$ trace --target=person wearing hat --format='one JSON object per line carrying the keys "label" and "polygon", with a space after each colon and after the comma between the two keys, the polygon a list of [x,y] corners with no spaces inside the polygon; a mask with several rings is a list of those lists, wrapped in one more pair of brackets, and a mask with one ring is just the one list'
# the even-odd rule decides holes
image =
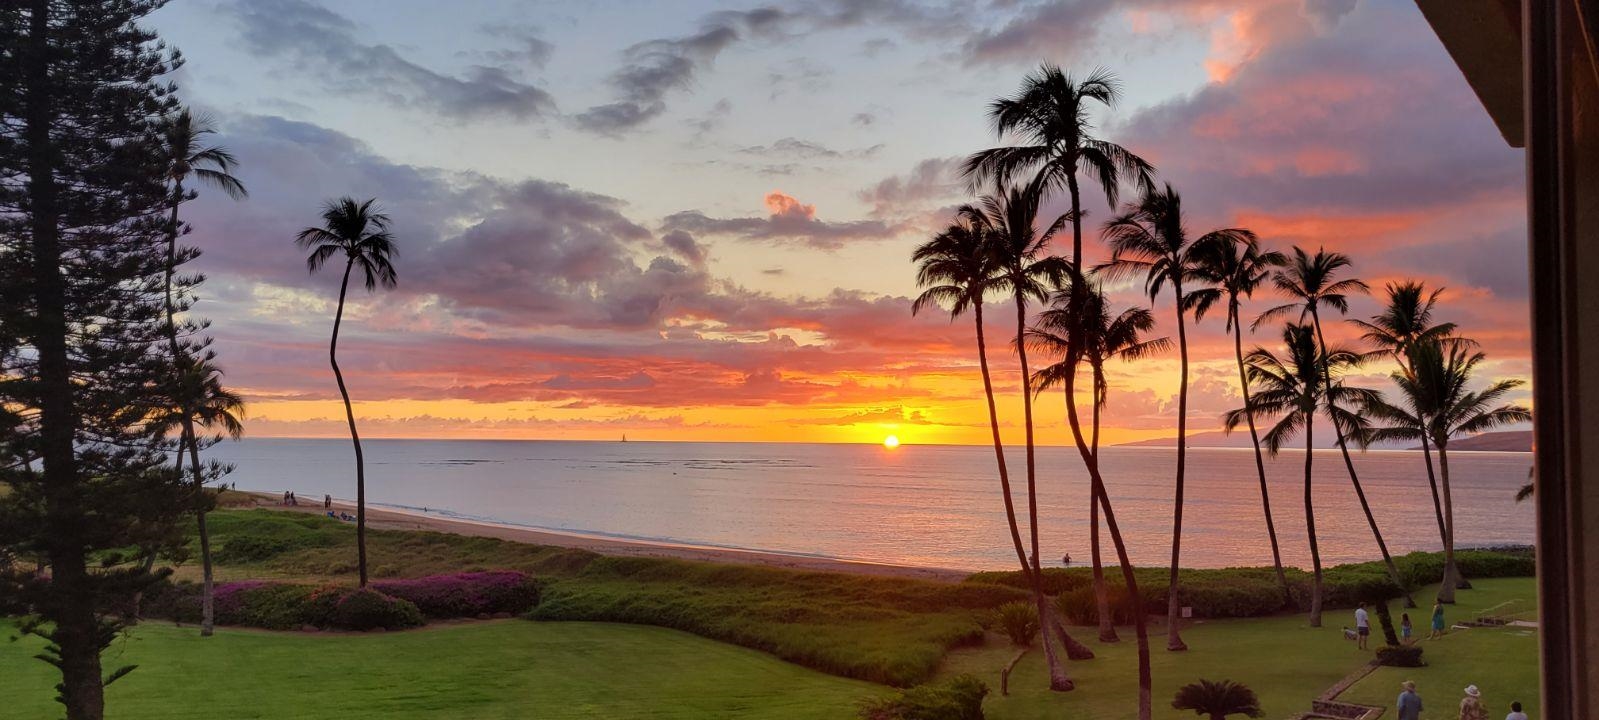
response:
{"label": "person wearing hat", "polygon": [[1415,692],[1416,684],[1412,681],[1408,680],[1401,683],[1403,689],[1396,702],[1398,720],[1418,720],[1423,707],[1421,697]]}
{"label": "person wearing hat", "polygon": [[1469,685],[1464,690],[1465,696],[1462,700],[1460,706],[1459,720],[1488,720],[1487,712],[1481,701],[1481,694],[1476,685]]}

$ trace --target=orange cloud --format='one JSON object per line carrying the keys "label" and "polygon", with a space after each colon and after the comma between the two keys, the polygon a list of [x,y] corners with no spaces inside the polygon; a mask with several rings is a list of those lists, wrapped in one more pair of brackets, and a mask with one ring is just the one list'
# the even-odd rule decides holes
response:
{"label": "orange cloud", "polygon": [[774,190],[765,196],[764,201],[766,206],[773,217],[810,220],[815,218],[816,210],[815,206],[803,204],[795,198],[780,191]]}

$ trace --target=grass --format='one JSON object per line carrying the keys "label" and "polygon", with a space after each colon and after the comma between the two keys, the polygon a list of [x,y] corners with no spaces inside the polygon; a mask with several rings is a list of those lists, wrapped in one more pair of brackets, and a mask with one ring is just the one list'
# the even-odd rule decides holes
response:
{"label": "grass", "polygon": [[[145,623],[106,653],[107,669],[131,663],[140,667],[108,688],[108,720],[161,720],[191,718],[324,718],[401,720],[446,717],[491,720],[502,718],[772,718],[780,720],[830,720],[851,716],[856,701],[885,689],[808,670],[761,653],[663,628],[594,623],[538,623],[510,620],[438,626],[400,634],[323,635],[222,629],[211,639],[162,623]],[[0,697],[5,697],[5,717],[45,718],[60,714],[51,689],[58,678],[50,667],[30,657],[42,644],[33,637],[14,643],[0,641]]]}
{"label": "grass", "polygon": [[[1168,705],[1178,686],[1200,679],[1232,679],[1256,691],[1267,718],[1279,718],[1310,709],[1311,700],[1371,657],[1342,638],[1341,626],[1354,624],[1346,611],[1328,612],[1322,629],[1310,629],[1301,616],[1202,621],[1184,628],[1183,635],[1191,649],[1180,654],[1164,651],[1164,628],[1151,629],[1155,716],[1176,717]],[[1042,653],[1035,647],[1013,671],[1010,697],[999,696],[999,670],[1016,651],[996,638],[984,645],[950,652],[940,676],[971,672],[995,688],[984,708],[990,720],[1027,720],[1050,717],[1136,718],[1136,650],[1130,628],[1123,628],[1121,644],[1107,645],[1090,642],[1098,657],[1092,661],[1068,663],[1068,671],[1080,689],[1065,694],[1047,691]],[[1511,699],[1519,699],[1535,713],[1538,682],[1536,637],[1517,630],[1460,631],[1443,640],[1425,643],[1428,668],[1380,668],[1339,699],[1391,707],[1400,680],[1415,679],[1423,689],[1432,687],[1427,717],[1448,718],[1461,688],[1473,682],[1483,687],[1501,717]],[[1533,599],[1536,584],[1532,578],[1474,580],[1475,590],[1458,592],[1458,604],[1446,611],[1453,622],[1512,598]],[[1077,633],[1080,640],[1093,641],[1094,631],[1086,627]],[[1436,585],[1416,594],[1418,599],[1435,595]],[[1427,618],[1412,614],[1420,630]]]}
{"label": "grass", "polygon": [[[1425,668],[1379,668],[1342,695],[1341,700],[1391,708],[1404,680],[1415,680],[1426,707],[1422,718],[1457,718],[1459,702],[1467,685],[1478,684],[1490,718],[1503,717],[1512,701],[1520,701],[1529,717],[1540,717],[1538,643],[1534,629],[1506,627],[1456,630],[1437,640],[1423,640]],[[1522,607],[1535,605],[1535,588],[1530,581],[1514,579],[1473,580],[1474,590],[1458,592],[1459,604],[1445,615],[1452,623],[1471,619],[1473,612],[1516,599]],[[1412,614],[1419,631],[1425,635],[1426,619]]]}
{"label": "grass", "polygon": [[[1042,654],[1033,650],[1014,671],[1009,698],[998,695],[999,672],[1016,651],[999,633],[982,630],[998,605],[1025,595],[1019,589],[980,582],[944,583],[647,558],[606,558],[593,553],[429,532],[369,532],[369,548],[379,577],[505,568],[531,572],[550,582],[535,618],[570,621],[444,625],[413,632],[340,637],[227,630],[211,642],[159,623],[146,623],[106,661],[108,670],[130,661],[144,666],[110,690],[117,718],[181,717],[154,709],[174,691],[184,707],[205,707],[209,717],[252,717],[270,707],[272,716],[387,717],[520,717],[537,708],[540,717],[850,717],[854,701],[885,687],[822,675],[779,661],[785,659],[838,676],[901,684],[970,672],[995,689],[984,707],[994,720],[1068,716],[1132,718],[1136,694],[1135,649],[1127,628],[1121,644],[1099,645],[1089,627],[1073,631],[1099,654],[1097,659],[1067,665],[1080,688],[1068,694],[1046,690]],[[1166,653],[1160,628],[1153,629],[1156,716],[1172,717],[1168,702],[1179,685],[1201,678],[1237,680],[1257,691],[1269,718],[1307,710],[1310,700],[1371,657],[1341,638],[1340,626],[1353,623],[1346,610],[1328,610],[1325,629],[1308,629],[1302,615],[1196,621],[1183,632],[1191,651]],[[227,510],[210,516],[220,559],[238,541],[237,557],[219,565],[220,577],[353,582],[353,527],[317,516],[262,510]],[[1428,668],[1380,670],[1348,692],[1345,699],[1387,705],[1401,674],[1420,682],[1431,708],[1447,711],[1466,682],[1483,686],[1495,710],[1517,698],[1536,710],[1536,639],[1517,630],[1473,630],[1427,645]],[[21,697],[26,717],[50,711],[50,667],[27,658],[33,650],[0,642],[0,697]],[[1532,578],[1482,579],[1448,613],[1454,621],[1517,597],[1531,605]],[[1425,608],[1413,615],[1419,631],[1426,626]]]}
{"label": "grass", "polygon": [[[783,659],[840,676],[904,686],[930,678],[949,649],[979,641],[993,608],[1026,595],[1016,588],[980,583],[950,583],[651,558],[604,557],[591,552],[432,532],[368,530],[368,549],[373,575],[378,578],[500,569],[522,570],[548,581],[536,617],[542,619],[639,623],[669,627],[771,653]],[[354,581],[354,529],[350,524],[315,515],[256,509],[219,511],[208,516],[221,580],[272,578],[311,582]],[[181,570],[180,577],[194,577],[192,565]]]}

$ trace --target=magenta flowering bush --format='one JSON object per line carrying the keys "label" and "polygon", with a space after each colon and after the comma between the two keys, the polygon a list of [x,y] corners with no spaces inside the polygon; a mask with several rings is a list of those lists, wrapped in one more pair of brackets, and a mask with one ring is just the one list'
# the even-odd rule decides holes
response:
{"label": "magenta flowering bush", "polygon": [[528,611],[538,604],[540,597],[540,585],[533,577],[519,571],[488,571],[448,574],[409,579],[385,580],[372,583],[371,587],[384,594],[412,602],[426,617],[438,619],[474,617],[504,613],[518,614]]}

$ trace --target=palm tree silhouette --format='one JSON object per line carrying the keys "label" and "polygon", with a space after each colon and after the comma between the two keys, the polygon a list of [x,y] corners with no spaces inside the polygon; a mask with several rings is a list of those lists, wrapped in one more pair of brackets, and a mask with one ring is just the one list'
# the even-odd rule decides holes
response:
{"label": "palm tree silhouette", "polygon": [[1304,488],[1303,500],[1307,533],[1313,568],[1309,623],[1313,627],[1321,627],[1323,598],[1323,571],[1320,557],[1313,500],[1314,418],[1329,390],[1334,393],[1344,392],[1343,386],[1329,386],[1326,382],[1328,367],[1347,367],[1360,360],[1357,352],[1339,349],[1324,353],[1311,326],[1289,323],[1283,329],[1282,337],[1285,353],[1282,359],[1266,348],[1258,347],[1245,357],[1249,383],[1259,388],[1247,406],[1224,414],[1225,427],[1230,431],[1249,420],[1278,419],[1263,437],[1268,452],[1275,457],[1289,440],[1302,431],[1305,437]]}
{"label": "palm tree silhouette", "polygon": [[1212,720],[1223,720],[1230,715],[1244,715],[1253,719],[1264,716],[1256,694],[1248,687],[1229,680],[1219,681],[1199,680],[1198,682],[1182,686],[1177,692],[1172,703],[1173,709],[1194,711],[1197,715],[1206,716]]}
{"label": "palm tree silhouette", "polygon": [[1146,193],[1139,202],[1127,204],[1123,213],[1107,222],[1103,232],[1114,255],[1104,268],[1114,275],[1143,274],[1147,293],[1153,303],[1168,284],[1172,289],[1177,325],[1177,341],[1180,363],[1179,408],[1172,548],[1168,592],[1168,650],[1179,651],[1188,649],[1179,632],[1180,585],[1179,575],[1186,460],[1186,420],[1188,399],[1189,365],[1185,317],[1190,302],[1187,292],[1202,287],[1204,280],[1194,273],[1197,266],[1196,247],[1246,237],[1247,231],[1236,229],[1215,230],[1191,242],[1184,227],[1180,197],[1168,182],[1163,190]]}
{"label": "palm tree silhouette", "polygon": [[[1091,481],[1095,594],[1102,640],[1115,641],[1113,618],[1107,597],[1100,558],[1097,525],[1099,511],[1102,507],[1132,608],[1138,656],[1140,720],[1152,718],[1152,673],[1146,616],[1134,569],[1102,479],[1098,449],[1100,414],[1108,394],[1102,366],[1107,359],[1135,360],[1169,347],[1167,339],[1141,340],[1140,336],[1154,327],[1154,319],[1148,310],[1140,308],[1126,310],[1112,318],[1105,295],[1093,280],[1074,270],[1069,270],[1069,283],[1056,294],[1053,308],[1043,313],[1033,341],[1064,356],[1062,361],[1040,371],[1040,391],[1057,382],[1063,386],[1069,427]],[[1086,360],[1091,366],[1094,380],[1091,441],[1084,438],[1076,401],[1077,365]]]}
{"label": "palm tree silhouette", "polygon": [[1449,440],[1463,434],[1472,434],[1515,423],[1531,421],[1531,412],[1519,405],[1499,404],[1505,395],[1522,384],[1521,380],[1507,379],[1475,392],[1468,390],[1472,373],[1486,356],[1463,343],[1430,339],[1410,344],[1407,356],[1410,373],[1394,373],[1392,377],[1408,410],[1380,401],[1368,404],[1368,413],[1389,425],[1371,432],[1376,440],[1428,440],[1437,448],[1444,509],[1445,578],[1438,597],[1441,602],[1452,602],[1460,579],[1455,567],[1453,507],[1447,452]]}
{"label": "palm tree silhouette", "polygon": [[1085,173],[1104,190],[1109,207],[1117,206],[1120,181],[1130,178],[1145,192],[1153,188],[1154,166],[1119,145],[1094,137],[1094,125],[1089,117],[1090,102],[1112,108],[1120,95],[1120,83],[1112,72],[1097,68],[1081,81],[1048,62],[1026,77],[1016,95],[991,102],[988,113],[997,137],[1016,136],[1026,144],[983,150],[967,158],[962,171],[976,188],[989,181],[1008,186],[1016,176],[1033,172],[1032,184],[1045,189],[1064,187],[1070,195],[1073,232],[1072,266],[1082,269],[1082,217],[1078,173]]}
{"label": "palm tree silhouette", "polygon": [[[1111,360],[1134,361],[1170,349],[1172,345],[1168,338],[1143,339],[1143,335],[1154,328],[1155,320],[1150,310],[1143,308],[1128,308],[1112,317],[1106,300],[1095,279],[1069,269],[1067,283],[1053,295],[1051,309],[1041,312],[1029,339],[1036,348],[1062,359],[1034,373],[1034,390],[1039,394],[1056,387],[1072,393],[1077,365],[1087,362],[1092,379],[1091,429],[1087,445],[1096,466],[1099,456],[1101,415],[1108,398],[1105,364]],[[1104,578],[1099,527],[1099,505],[1091,489],[1090,535],[1091,563],[1099,620],[1099,637],[1102,642],[1118,642]],[[1066,399],[1070,410],[1076,398],[1068,395]]]}
{"label": "palm tree silhouette", "polygon": [[992,382],[987,357],[983,314],[984,297],[997,270],[996,255],[991,251],[986,226],[961,219],[915,249],[912,260],[918,264],[917,281],[923,292],[913,301],[911,309],[913,316],[929,305],[948,307],[952,321],[970,309],[973,316],[981,371],[1005,511],[1013,545],[1024,576],[1031,586],[1037,587],[1020,534],[1000,432]]}
{"label": "palm tree silhouette", "polygon": [[336,255],[344,253],[346,263],[341,282],[338,305],[330,341],[329,358],[344,404],[355,454],[357,477],[357,531],[359,584],[365,588],[368,578],[365,532],[365,496],[364,459],[349,394],[337,361],[337,344],[350,276],[356,268],[360,268],[366,289],[370,292],[381,286],[390,290],[398,284],[392,261],[399,254],[389,229],[390,219],[375,207],[375,198],[360,202],[348,196],[325,204],[322,214],[323,227],[307,227],[296,236],[295,244],[302,249],[311,251],[306,260],[308,271],[314,274]]}
{"label": "palm tree silhouette", "polygon": [[[1455,323],[1433,324],[1432,314],[1444,288],[1427,293],[1423,283],[1416,281],[1388,283],[1386,287],[1387,302],[1382,311],[1369,321],[1354,319],[1348,321],[1365,331],[1361,338],[1376,347],[1373,355],[1393,357],[1403,376],[1415,380],[1408,359],[1411,348],[1419,343],[1438,341],[1476,345],[1473,341],[1454,336]],[[1420,432],[1414,439],[1421,443],[1441,543],[1450,546],[1441,496],[1433,465],[1431,442],[1426,432]],[[1444,584],[1469,587],[1454,565],[1452,552],[1446,554]],[[1387,418],[1391,424],[1403,424],[1404,419],[1395,414]],[[1397,408],[1385,405],[1379,412],[1391,411]],[[1425,421],[1413,415],[1412,420],[1419,424]],[[1454,592],[1452,587],[1447,594],[1452,602]]]}
{"label": "palm tree silhouette", "polygon": [[[187,230],[178,217],[181,204],[196,197],[196,192],[184,185],[189,178],[219,189],[235,200],[247,197],[247,189],[231,173],[238,163],[232,154],[222,147],[205,145],[206,137],[216,132],[207,118],[194,116],[187,107],[175,115],[166,126],[161,149],[165,157],[169,212],[166,234],[166,251],[163,282],[164,292],[165,330],[172,362],[178,402],[176,419],[180,434],[174,466],[182,476],[185,449],[194,459],[192,466],[197,497],[203,494],[203,470],[198,461],[195,413],[203,411],[196,405],[207,401],[205,395],[183,395],[180,391],[204,389],[204,384],[195,384],[189,376],[201,370],[193,354],[196,348],[186,346],[179,337],[182,332],[192,330],[192,325],[181,331],[175,316],[188,308],[187,301],[177,296],[174,285],[176,267],[196,257],[197,251],[187,249],[180,256],[177,240]],[[203,576],[201,636],[213,635],[213,569],[204,503],[197,503],[196,514]]]}
{"label": "palm tree silhouette", "polygon": [[[1320,308],[1326,306],[1342,313],[1348,312],[1348,294],[1369,292],[1369,287],[1362,281],[1354,278],[1336,279],[1339,272],[1353,265],[1348,256],[1320,248],[1314,256],[1295,246],[1290,262],[1273,274],[1273,283],[1277,290],[1291,298],[1292,302],[1267,310],[1254,322],[1255,327],[1274,318],[1298,311],[1301,323],[1308,315],[1318,344],[1325,350],[1327,346],[1320,321]],[[1405,598],[1406,608],[1416,607],[1407,587],[1392,558],[1362,487],[1348,448],[1348,435],[1360,433],[1358,415],[1348,412],[1338,404],[1338,393],[1328,393],[1327,412],[1333,423],[1335,439],[1356,495],[1392,580]],[[1329,388],[1334,388],[1330,368],[1324,368],[1324,381]]]}
{"label": "palm tree silhouette", "polygon": [[[1213,286],[1192,291],[1189,296],[1196,322],[1200,321],[1215,303],[1226,299],[1225,330],[1232,332],[1242,400],[1246,409],[1250,406],[1250,389],[1244,362],[1241,314],[1241,299],[1252,296],[1274,269],[1286,263],[1286,256],[1279,252],[1263,250],[1254,234],[1244,230],[1236,236],[1219,236],[1216,241],[1198,247],[1195,275]],[[1282,563],[1278,538],[1275,530],[1263,457],[1257,428],[1252,418],[1246,413],[1246,420],[1253,449],[1266,526],[1273,556],[1275,574],[1286,604],[1291,601],[1290,590]]]}
{"label": "palm tree silhouette", "polygon": [[1035,600],[1038,606],[1046,656],[1050,661],[1052,689],[1065,691],[1073,688],[1050,643],[1051,636],[1058,636],[1066,647],[1070,657],[1084,659],[1093,657],[1092,651],[1074,640],[1055,618],[1053,608],[1042,591],[1037,503],[1036,463],[1031,378],[1026,346],[1027,306],[1030,301],[1042,302],[1048,298],[1048,289],[1061,282],[1066,264],[1046,252],[1050,242],[1063,226],[1066,218],[1062,216],[1040,229],[1037,224],[1042,189],[1035,184],[996,188],[994,193],[981,198],[976,205],[964,205],[956,211],[961,221],[982,229],[996,262],[995,274],[990,280],[991,290],[1011,296],[1016,308],[1015,346],[1020,364],[1024,418],[1025,464],[1027,484],[1031,572],[1036,583]]}

